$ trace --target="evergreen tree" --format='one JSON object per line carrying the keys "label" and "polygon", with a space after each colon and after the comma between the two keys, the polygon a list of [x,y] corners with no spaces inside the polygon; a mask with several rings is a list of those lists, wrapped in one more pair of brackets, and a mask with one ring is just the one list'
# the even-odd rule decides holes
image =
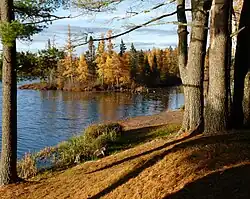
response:
{"label": "evergreen tree", "polygon": [[152,64],[150,76],[152,86],[154,84],[160,83],[159,82],[159,71],[157,67],[157,59],[155,54],[153,58],[153,62]]}
{"label": "evergreen tree", "polygon": [[16,69],[16,39],[18,38],[22,39],[29,38],[34,34],[39,32],[48,25],[48,23],[54,15],[50,15],[50,13],[56,10],[61,1],[48,1],[26,0],[1,0],[0,3],[1,16],[0,20],[1,24],[0,36],[3,47],[3,55],[6,59],[3,59],[3,71],[2,75],[3,85],[3,93],[2,128],[2,149],[1,154],[0,177],[0,185],[12,183],[17,181],[16,165],[17,153],[17,112]]}
{"label": "evergreen tree", "polygon": [[140,52],[139,50],[138,57],[138,63],[137,76],[137,80],[139,84],[143,84],[144,82],[144,77],[145,79],[144,75],[144,71],[145,57],[145,53],[141,50]]}
{"label": "evergreen tree", "polygon": [[92,77],[94,77],[96,73],[96,65],[95,61],[96,57],[95,52],[95,46],[93,41],[93,37],[91,35],[89,40],[88,47],[88,51],[86,51],[85,56],[85,58],[87,62],[89,69],[89,71]]}
{"label": "evergreen tree", "polygon": [[130,54],[130,58],[129,62],[130,68],[130,74],[131,78],[135,83],[137,80],[137,69],[138,65],[137,52],[135,48],[133,42],[131,45]]}
{"label": "evergreen tree", "polygon": [[121,39],[120,50],[119,54],[120,56],[121,57],[122,57],[126,50],[126,46],[123,41],[123,39]]}
{"label": "evergreen tree", "polygon": [[148,59],[148,58],[146,55],[144,61],[143,76],[143,81],[144,85],[150,85],[151,77],[150,79],[151,75],[151,70],[150,65]]}

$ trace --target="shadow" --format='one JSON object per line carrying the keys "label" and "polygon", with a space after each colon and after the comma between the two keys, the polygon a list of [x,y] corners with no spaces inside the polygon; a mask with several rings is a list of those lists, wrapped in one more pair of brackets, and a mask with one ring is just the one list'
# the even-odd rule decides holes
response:
{"label": "shadow", "polygon": [[136,155],[130,156],[126,158],[120,160],[107,165],[101,168],[97,169],[93,171],[87,172],[84,174],[89,174],[107,169],[112,168],[110,167],[116,166],[123,163],[148,154],[161,150],[168,147],[172,145],[176,145],[171,149],[171,152],[175,152],[173,150],[178,151],[176,150],[184,149],[184,148],[196,145],[203,145],[217,143],[217,142],[224,143],[229,143],[233,141],[236,142],[240,142],[244,141],[249,142],[249,137],[244,138],[244,133],[242,133],[237,136],[236,137],[236,133],[229,133],[231,134],[226,134],[209,136],[205,136],[196,138],[192,140],[188,140],[193,137],[195,136],[190,135],[180,139],[169,142],[163,145],[153,149],[144,152]]}
{"label": "shadow", "polygon": [[246,164],[248,165],[243,165],[227,169],[223,171],[218,171],[211,174],[188,184],[184,188],[177,192],[165,197],[164,199],[220,199],[224,198],[229,199],[234,199],[238,198],[243,199],[250,199],[250,191],[249,187],[250,183],[250,164]]}
{"label": "shadow", "polygon": [[99,169],[93,171],[87,172],[84,174],[89,174],[100,171],[110,168],[114,166],[116,166],[123,163],[127,161],[134,160],[132,159],[138,158],[140,157],[154,152],[157,151],[161,150],[169,146],[179,143],[188,139],[192,137],[193,136],[189,136],[185,137],[181,139],[175,140],[171,142],[169,142],[159,147],[155,148],[151,150],[149,150],[139,154],[131,156],[128,157],[115,162],[105,166],[106,167],[103,167]]}
{"label": "shadow", "polygon": [[[115,182],[106,188],[95,195],[91,197],[88,198],[91,199],[97,199],[109,193],[121,185],[125,183],[131,179],[137,177],[143,170],[152,166],[169,154],[185,148],[187,147],[191,147],[195,145],[206,145],[216,143],[240,142],[244,141],[249,142],[249,137],[247,138],[241,137],[235,134],[230,134],[224,135],[226,134],[222,135],[218,135],[207,137],[201,137],[191,140],[187,140],[191,137],[186,137],[182,139],[168,143],[162,146],[134,156],[129,157],[106,166],[100,169],[96,170],[92,172],[100,171],[111,167],[122,163],[123,162],[154,152],[158,150],[164,149],[165,147],[170,146],[176,144],[176,145],[171,148],[161,152],[154,156],[150,159],[145,161],[142,165],[137,166],[134,170],[125,175]],[[249,176],[249,180],[250,180],[250,176]],[[250,175],[250,171],[249,174],[247,174]],[[207,197],[210,198],[212,197]]]}
{"label": "shadow", "polygon": [[[158,129],[162,127],[166,127],[166,125],[154,125],[145,127],[142,128],[134,129],[123,131],[120,138],[113,143],[114,146],[113,150],[123,150],[130,147],[153,139],[157,137],[155,134],[151,133],[153,131]],[[114,152],[112,150],[112,148],[110,152]]]}
{"label": "shadow", "polygon": [[[168,151],[164,151],[154,156],[150,159],[145,161],[141,166],[137,166],[134,170],[125,175],[121,178],[106,188],[100,192],[93,196],[88,198],[89,199],[98,199],[103,196],[109,193],[121,185],[125,183],[131,179],[137,177],[143,170],[152,166],[157,163],[157,162],[163,158],[168,154],[172,152],[172,150],[166,150]],[[151,151],[145,152],[146,154],[151,153],[157,150],[152,150]],[[164,148],[163,145],[162,147],[158,147],[160,148]],[[135,156],[132,156],[132,158],[135,158]],[[141,154],[139,154],[140,157],[143,153]],[[159,150],[161,149],[156,149]]]}

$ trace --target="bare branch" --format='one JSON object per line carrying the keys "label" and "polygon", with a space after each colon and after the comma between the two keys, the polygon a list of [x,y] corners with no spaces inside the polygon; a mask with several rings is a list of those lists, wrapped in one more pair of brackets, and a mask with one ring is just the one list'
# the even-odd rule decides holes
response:
{"label": "bare branch", "polygon": [[44,19],[39,21],[31,22],[23,23],[23,25],[32,25],[44,23],[47,23],[59,20],[64,19],[72,18],[70,15],[68,16],[61,17],[59,16],[56,17],[52,16],[55,18],[51,19]]}
{"label": "bare branch", "polygon": [[137,15],[150,12],[155,10],[159,8],[168,4],[170,4],[176,1],[177,0],[169,0],[171,1],[166,1],[163,3],[157,5],[147,10],[144,10],[140,12],[128,11],[125,13],[130,14],[132,15],[128,17],[127,16],[120,19],[126,19],[130,17],[133,17]]}
{"label": "bare branch", "polygon": [[[171,13],[165,14],[151,20],[144,23],[140,25],[138,25],[130,29],[118,34],[114,35],[110,37],[104,38],[93,39],[92,41],[100,41],[113,39],[129,33],[143,27],[148,25],[152,23],[167,17],[172,16],[176,14],[177,14],[177,10]],[[88,44],[88,41],[86,41],[86,42],[74,45],[73,46],[74,48],[77,47]],[[191,9],[186,9],[183,11],[191,11]]]}

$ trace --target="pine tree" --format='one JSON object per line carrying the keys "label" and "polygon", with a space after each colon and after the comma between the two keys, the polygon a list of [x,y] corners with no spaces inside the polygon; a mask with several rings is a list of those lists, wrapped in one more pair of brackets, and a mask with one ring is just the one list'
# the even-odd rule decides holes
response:
{"label": "pine tree", "polygon": [[[16,167],[17,153],[17,113],[16,80],[16,38],[10,40],[10,44],[5,42],[2,36],[1,41],[3,45],[3,57],[4,55],[2,70],[3,70],[2,75],[2,84],[3,88],[2,99],[2,148],[1,152],[0,173],[0,185],[10,184],[17,181],[17,171]],[[13,19],[14,14],[13,11],[13,0],[0,0],[1,16],[1,22],[10,24]]]}
{"label": "pine tree", "polygon": [[85,58],[87,62],[91,76],[94,78],[96,73],[96,65],[95,61],[96,57],[95,52],[95,46],[93,41],[93,37],[91,35],[89,41],[88,46],[88,50],[86,52]]}
{"label": "pine tree", "polygon": [[130,55],[130,59],[129,63],[130,67],[130,74],[131,78],[135,83],[137,80],[137,71],[138,63],[137,52],[135,48],[133,43],[131,44]]}
{"label": "pine tree", "polygon": [[159,80],[159,73],[157,65],[157,60],[156,55],[154,55],[153,60],[153,61],[150,74],[151,83],[152,85],[154,84],[158,84]]}
{"label": "pine tree", "polygon": [[151,73],[151,69],[148,59],[147,55],[146,54],[144,61],[143,76],[143,83],[146,85],[150,85],[150,81],[151,81],[150,77]]}
{"label": "pine tree", "polygon": [[144,70],[145,58],[145,54],[142,50],[138,52],[138,61],[137,76],[137,80],[139,84],[144,84],[144,77],[145,79],[144,74]]}
{"label": "pine tree", "polygon": [[123,41],[123,39],[121,39],[120,50],[119,54],[120,56],[121,57],[122,57],[126,50],[126,46]]}

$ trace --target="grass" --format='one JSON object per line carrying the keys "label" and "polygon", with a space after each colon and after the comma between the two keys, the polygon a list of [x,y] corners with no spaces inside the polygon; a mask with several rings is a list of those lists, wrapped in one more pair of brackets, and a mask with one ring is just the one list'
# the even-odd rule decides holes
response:
{"label": "grass", "polygon": [[52,147],[47,147],[38,152],[33,154],[27,153],[18,163],[18,173],[19,177],[26,179],[35,176],[38,172],[50,169],[51,170],[59,170],[67,168],[75,165],[77,157],[78,157],[77,163],[95,159],[97,158],[94,153],[97,150],[105,146],[112,145],[113,142],[121,136],[122,126],[117,123],[110,123],[106,124],[91,125],[85,130],[82,135],[73,137],[66,141],[60,143],[56,146]]}
{"label": "grass", "polygon": [[163,125],[146,127],[135,129],[124,131],[122,132],[120,137],[114,141],[112,145],[109,150],[112,152],[119,152],[119,151],[134,147],[137,145],[145,143],[152,140],[156,138],[160,138],[166,136],[168,136],[176,132],[180,127],[180,126],[176,124],[172,124],[170,125]]}
{"label": "grass", "polygon": [[166,136],[176,131],[180,127],[177,125],[160,126],[152,127],[148,127],[139,129],[123,131],[122,126],[118,123],[109,123],[103,124],[91,125],[84,131],[82,135],[73,137],[66,141],[60,143],[54,147],[47,147],[38,152],[33,154],[27,153],[18,163],[18,174],[20,178],[27,179],[35,176],[39,173],[44,172],[48,170],[52,171],[65,169],[73,166],[82,162],[99,159],[94,153],[97,150],[105,146],[107,150],[106,154],[112,154],[135,146],[139,144],[144,143],[158,137]]}

